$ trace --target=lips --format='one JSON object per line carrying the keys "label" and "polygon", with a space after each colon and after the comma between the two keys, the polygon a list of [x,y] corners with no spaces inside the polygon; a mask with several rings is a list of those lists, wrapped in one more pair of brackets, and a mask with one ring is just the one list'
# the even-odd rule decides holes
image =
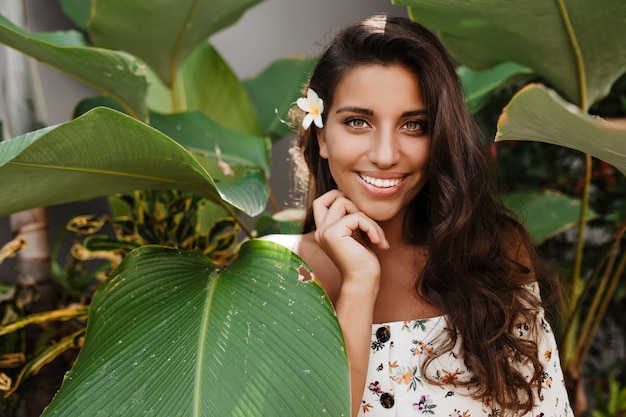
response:
{"label": "lips", "polygon": [[397,178],[380,178],[372,177],[361,174],[358,175],[362,180],[368,184],[372,185],[379,188],[390,188],[399,185],[405,177]]}

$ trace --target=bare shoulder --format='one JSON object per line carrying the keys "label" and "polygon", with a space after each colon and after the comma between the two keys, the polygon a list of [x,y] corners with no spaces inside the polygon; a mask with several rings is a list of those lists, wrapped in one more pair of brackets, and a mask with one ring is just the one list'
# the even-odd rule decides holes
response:
{"label": "bare shoulder", "polygon": [[289,249],[293,252],[297,254],[302,257],[301,253],[299,251],[301,244],[304,235],[300,234],[272,234],[260,237],[257,239],[270,241],[281,245]]}
{"label": "bare shoulder", "polygon": [[334,264],[317,243],[314,237],[314,233],[308,233],[306,234],[274,234],[261,237],[259,239],[271,241],[287,248],[302,258],[310,267],[315,275],[319,280],[333,302],[337,299],[341,286],[341,278],[339,272]]}

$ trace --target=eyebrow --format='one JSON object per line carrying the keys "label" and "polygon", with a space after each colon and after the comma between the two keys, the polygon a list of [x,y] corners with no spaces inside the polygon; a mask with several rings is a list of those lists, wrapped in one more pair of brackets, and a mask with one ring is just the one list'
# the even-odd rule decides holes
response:
{"label": "eyebrow", "polygon": [[346,106],[340,108],[336,110],[336,114],[343,112],[351,112],[368,115],[373,115],[373,111],[368,109],[352,106]]}
{"label": "eyebrow", "polygon": [[[340,108],[336,110],[336,114],[343,112],[352,112],[367,115],[372,115],[375,113],[369,109],[352,106],[346,106]],[[421,109],[417,110],[407,111],[402,113],[401,117],[407,117],[416,116],[427,115],[428,113],[426,109]]]}

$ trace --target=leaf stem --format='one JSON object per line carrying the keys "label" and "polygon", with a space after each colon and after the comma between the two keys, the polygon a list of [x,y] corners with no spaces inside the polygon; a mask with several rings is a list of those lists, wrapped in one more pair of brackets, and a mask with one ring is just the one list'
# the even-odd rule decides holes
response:
{"label": "leaf stem", "polygon": [[575,56],[576,66],[578,73],[578,80],[580,97],[580,106],[584,111],[585,113],[588,112],[588,104],[586,79],[584,62],[581,49],[578,43],[576,35],[570,19],[569,14],[564,3],[564,0],[557,0],[557,2],[567,33],[573,52]]}
{"label": "leaf stem", "polygon": [[4,394],[4,398],[7,398],[16,391],[24,379],[31,375],[36,374],[46,365],[51,362],[61,354],[69,349],[77,347],[81,347],[82,343],[81,339],[84,335],[86,331],[85,327],[84,327],[45,348],[44,350],[40,352],[22,368],[10,390]]}
{"label": "leaf stem", "polygon": [[612,276],[607,278],[608,288],[596,297],[599,303],[596,312],[588,312],[589,324],[585,323],[584,329],[587,333],[581,338],[575,358],[575,365],[578,369],[582,368],[585,360],[601,321],[605,314],[609,304],[618,286],[622,274],[626,266],[626,253],[623,253],[617,268],[613,272]]}
{"label": "leaf stem", "polygon": [[40,324],[52,321],[65,321],[75,319],[86,319],[88,315],[89,309],[88,305],[83,307],[61,309],[29,315],[15,321],[6,325],[0,326],[0,336],[8,334],[32,324]]}
{"label": "leaf stem", "polygon": [[581,275],[585,233],[586,218],[589,202],[590,186],[592,174],[592,158],[590,154],[585,154],[585,173],[579,221],[578,227],[579,229],[574,270],[573,275],[571,293],[571,300],[575,300],[580,296],[581,292],[582,280]]}

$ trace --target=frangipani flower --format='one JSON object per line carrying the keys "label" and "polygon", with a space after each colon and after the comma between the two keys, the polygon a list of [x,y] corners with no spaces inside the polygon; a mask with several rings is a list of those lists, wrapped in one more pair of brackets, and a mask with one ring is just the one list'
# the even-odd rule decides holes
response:
{"label": "frangipani flower", "polygon": [[302,123],[303,129],[308,129],[313,122],[319,128],[323,128],[322,114],[324,110],[324,106],[323,101],[314,90],[309,88],[307,91],[307,98],[302,97],[297,100],[298,107],[307,113],[303,119]]}

